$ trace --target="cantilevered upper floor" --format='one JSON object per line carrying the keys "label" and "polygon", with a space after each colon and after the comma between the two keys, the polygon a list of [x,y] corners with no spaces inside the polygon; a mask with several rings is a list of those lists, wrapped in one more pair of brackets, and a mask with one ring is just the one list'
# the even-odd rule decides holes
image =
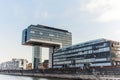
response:
{"label": "cantilevered upper floor", "polygon": [[69,32],[66,30],[55,28],[42,25],[30,25],[29,27],[23,30],[22,37],[22,44],[25,45],[38,45],[46,47],[52,47],[50,46],[54,47],[53,46],[63,47],[67,47],[71,45],[72,45],[72,37],[71,32]]}

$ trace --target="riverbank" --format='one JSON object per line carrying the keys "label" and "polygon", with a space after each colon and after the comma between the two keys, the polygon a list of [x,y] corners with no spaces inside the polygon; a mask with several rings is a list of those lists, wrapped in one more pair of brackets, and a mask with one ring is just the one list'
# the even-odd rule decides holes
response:
{"label": "riverbank", "polygon": [[84,79],[85,80],[97,80],[95,76],[93,75],[82,75],[76,74],[78,75],[74,74],[43,74],[39,73],[41,74],[36,73],[32,74],[34,73],[30,74],[32,73],[0,73],[6,75],[10,75],[23,76],[37,77],[50,78],[59,78],[64,79],[77,80],[75,79],[79,80],[77,79],[82,80]]}
{"label": "riverbank", "polygon": [[106,67],[102,68],[104,67],[100,68],[101,67],[93,68],[95,67],[87,69],[75,68],[63,68],[47,69],[40,69],[24,70],[0,70],[0,74],[12,75],[23,76],[27,76],[38,77],[53,78],[70,79],[75,80],[73,79],[82,80],[80,79],[87,80],[105,80],[109,78],[110,79],[114,79],[118,80],[118,77],[120,80],[120,74],[119,70],[120,72],[120,67]]}
{"label": "riverbank", "polygon": [[55,78],[49,78],[37,77],[24,76],[11,75],[8,75],[0,74],[0,80],[69,80],[71,79],[67,79]]}

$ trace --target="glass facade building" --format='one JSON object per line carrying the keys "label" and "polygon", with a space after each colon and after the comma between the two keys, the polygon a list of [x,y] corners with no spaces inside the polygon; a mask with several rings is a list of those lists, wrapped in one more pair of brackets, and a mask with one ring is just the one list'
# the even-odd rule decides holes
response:
{"label": "glass facade building", "polygon": [[71,46],[57,50],[53,55],[53,67],[56,68],[71,67],[82,67],[82,68],[86,67],[90,67],[101,66],[101,67],[106,66],[111,66],[120,65],[120,43],[118,42],[105,39],[97,39],[99,40],[95,40],[86,42]]}
{"label": "glass facade building", "polygon": [[39,47],[48,47],[49,49],[49,67],[52,67],[52,53],[54,53],[57,49],[62,48],[64,48],[72,45],[72,37],[71,33],[66,30],[59,29],[46,26],[42,25],[30,25],[29,27],[23,30],[22,37],[22,44],[24,45],[28,45],[33,46],[33,62],[34,66],[33,66],[36,70],[38,66],[38,65],[41,61],[41,48]]}
{"label": "glass facade building", "polygon": [[46,46],[44,47],[48,46],[46,47],[50,46],[50,47],[55,45],[55,46],[57,45],[63,48],[64,47],[70,46],[72,44],[72,40],[71,33],[66,30],[59,29],[46,26],[40,25],[30,25],[28,28],[23,30],[22,39],[22,44],[24,45],[28,45],[26,44],[31,45],[37,45]]}

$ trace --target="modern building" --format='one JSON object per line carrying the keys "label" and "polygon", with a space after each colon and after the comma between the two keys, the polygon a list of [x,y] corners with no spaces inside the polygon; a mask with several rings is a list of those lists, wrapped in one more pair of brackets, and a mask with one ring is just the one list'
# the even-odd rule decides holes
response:
{"label": "modern building", "polygon": [[13,59],[10,61],[4,62],[0,64],[0,70],[23,70],[24,68],[24,71],[27,67],[27,63],[29,62],[25,59]]}
{"label": "modern building", "polygon": [[42,47],[48,47],[49,49],[49,67],[51,68],[53,63],[51,62],[53,61],[52,58],[52,53],[54,53],[57,49],[62,48],[64,48],[72,45],[72,40],[71,33],[66,30],[54,28],[42,25],[30,25],[29,27],[23,30],[22,37],[22,44],[24,45],[28,45],[33,46],[33,67],[34,69],[38,69],[39,62],[40,64],[41,62],[41,57],[42,51]]}
{"label": "modern building", "polygon": [[86,42],[71,46],[64,48],[62,48],[56,51],[53,55],[53,67],[56,68],[71,67],[82,67],[80,68],[89,67],[93,67],[100,66],[98,67],[109,66],[113,66],[120,65],[120,42],[104,39],[97,39],[99,40],[95,40]]}
{"label": "modern building", "polygon": [[27,70],[32,70],[32,63],[28,63],[27,66]]}
{"label": "modern building", "polygon": [[49,67],[48,66],[48,62],[49,64],[48,60],[44,60],[44,62],[39,64],[38,68],[41,69],[48,69]]}

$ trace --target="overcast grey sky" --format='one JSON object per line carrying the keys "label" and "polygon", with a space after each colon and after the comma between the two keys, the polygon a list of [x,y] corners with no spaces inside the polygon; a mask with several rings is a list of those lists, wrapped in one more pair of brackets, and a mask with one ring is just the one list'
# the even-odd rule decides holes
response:
{"label": "overcast grey sky", "polygon": [[[36,25],[39,24],[51,26],[58,28],[69,30],[72,34],[73,38],[73,44],[75,44],[86,41],[101,38],[105,38],[120,41],[120,0],[0,0],[0,38],[0,62],[7,61],[13,58],[23,58],[28,59],[30,62],[32,58],[32,47],[28,46],[25,46],[21,45],[21,40],[22,30],[32,24]],[[44,49],[44,58],[48,58],[48,53],[47,49]]]}

